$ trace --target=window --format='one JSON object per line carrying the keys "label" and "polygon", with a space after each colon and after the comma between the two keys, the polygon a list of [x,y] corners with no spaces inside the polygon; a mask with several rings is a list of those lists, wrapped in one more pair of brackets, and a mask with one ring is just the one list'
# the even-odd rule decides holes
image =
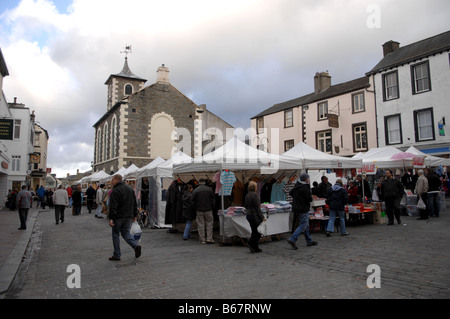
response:
{"label": "window", "polygon": [[413,94],[416,94],[429,91],[431,90],[430,74],[429,69],[429,63],[427,60],[427,62],[411,66],[412,80]]}
{"label": "window", "polygon": [[367,127],[366,123],[359,123],[353,125],[353,134],[354,152],[366,151],[368,150],[367,139]]}
{"label": "window", "polygon": [[328,102],[323,102],[318,104],[318,120],[326,120],[328,117]]}
{"label": "window", "polygon": [[292,127],[293,125],[293,110],[291,109],[284,112],[284,126],[285,128]]}
{"label": "window", "polygon": [[352,95],[352,111],[353,113],[364,112],[365,110],[365,105],[364,92],[360,92]]}
{"label": "window", "polygon": [[10,169],[14,172],[16,172],[20,171],[20,162],[21,156],[12,156],[12,169]]}
{"label": "window", "polygon": [[394,115],[386,117],[385,118],[385,131],[386,145],[397,144],[401,144],[402,142],[402,138],[401,121],[400,114],[396,114],[398,115]]}
{"label": "window", "polygon": [[291,149],[295,146],[294,141],[295,140],[288,140],[284,142],[284,146],[285,152]]}
{"label": "window", "polygon": [[109,155],[107,151],[109,149],[107,148],[108,142],[108,136],[109,130],[107,122],[104,127],[103,134],[104,132],[103,145],[103,160],[107,161],[106,160],[108,159],[108,155]]}
{"label": "window", "polygon": [[414,111],[414,120],[416,136],[416,142],[422,141],[433,140],[435,139],[433,121],[433,112],[432,107],[428,109]]}
{"label": "window", "polygon": [[262,117],[258,118],[257,119],[257,134],[263,133],[264,131],[264,118]]}
{"label": "window", "polygon": [[317,145],[317,149],[323,152],[332,154],[332,137],[331,130],[327,130],[327,131],[318,132],[316,133]]}
{"label": "window", "polygon": [[399,98],[398,76],[398,75],[397,71],[394,72],[390,73],[383,76],[383,80],[384,98],[385,101],[391,100]]}
{"label": "window", "polygon": [[133,92],[133,88],[131,84],[127,84],[125,87],[125,95],[131,95]]}
{"label": "window", "polygon": [[14,139],[19,139],[20,137],[21,120],[16,119],[15,121],[14,119]]}
{"label": "window", "polygon": [[111,158],[114,158],[116,155],[116,118],[113,118],[111,130]]}

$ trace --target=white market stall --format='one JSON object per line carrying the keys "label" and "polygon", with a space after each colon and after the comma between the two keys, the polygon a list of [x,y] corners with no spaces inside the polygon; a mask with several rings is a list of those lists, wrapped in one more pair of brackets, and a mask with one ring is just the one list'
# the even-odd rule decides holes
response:
{"label": "white market stall", "polygon": [[137,173],[137,185],[136,190],[140,192],[139,197],[141,204],[145,208],[149,215],[151,226],[160,228],[171,227],[171,224],[166,224],[165,221],[166,203],[165,198],[165,194],[169,186],[173,180],[173,165],[189,162],[193,159],[192,158],[180,151],[179,151],[166,161],[160,157],[158,157],[149,164],[141,169]]}
{"label": "white market stall", "polygon": [[[231,171],[242,181],[251,179],[251,177],[264,175],[268,176],[281,175],[287,172],[297,171],[301,169],[303,164],[294,159],[261,151],[248,145],[234,137],[221,147],[214,151],[201,157],[195,158],[187,163],[174,165],[174,175],[191,174],[201,174],[205,176],[209,173],[221,174],[225,171]],[[246,238],[250,237],[251,231],[249,224],[244,215],[232,214],[226,212],[224,208],[224,196],[221,192],[221,204],[222,210],[218,212],[220,224],[220,235],[226,237],[238,236],[242,238]],[[289,223],[289,212],[279,212],[281,213],[270,214],[267,220],[267,226],[268,232],[264,235],[273,235],[287,232],[290,230]]]}

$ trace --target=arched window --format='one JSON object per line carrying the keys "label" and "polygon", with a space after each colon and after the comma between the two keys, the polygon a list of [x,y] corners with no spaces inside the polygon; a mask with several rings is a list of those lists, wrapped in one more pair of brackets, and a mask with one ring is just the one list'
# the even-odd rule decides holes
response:
{"label": "arched window", "polygon": [[109,130],[108,128],[108,124],[106,123],[104,127],[103,133],[104,133],[103,153],[103,159],[106,160],[108,159],[108,140],[108,134]]}
{"label": "arched window", "polygon": [[112,121],[111,130],[111,144],[110,142],[111,147],[110,151],[111,155],[111,159],[112,158],[116,157],[116,118],[114,117]]}
{"label": "arched window", "polygon": [[101,159],[102,142],[102,130],[100,127],[97,132],[97,146],[96,155],[97,163],[101,162],[102,157]]}
{"label": "arched window", "polygon": [[125,87],[125,95],[131,95],[133,92],[133,88],[131,84],[127,84]]}

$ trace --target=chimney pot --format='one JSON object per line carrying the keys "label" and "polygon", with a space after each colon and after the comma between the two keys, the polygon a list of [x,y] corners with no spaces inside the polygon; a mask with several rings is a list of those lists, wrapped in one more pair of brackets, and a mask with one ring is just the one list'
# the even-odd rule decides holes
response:
{"label": "chimney pot", "polygon": [[314,77],[314,83],[315,93],[317,94],[327,89],[331,86],[331,77],[328,72],[323,72],[319,73],[317,72]]}
{"label": "chimney pot", "polygon": [[157,70],[157,83],[166,84],[170,84],[169,77],[169,70],[163,63]]}

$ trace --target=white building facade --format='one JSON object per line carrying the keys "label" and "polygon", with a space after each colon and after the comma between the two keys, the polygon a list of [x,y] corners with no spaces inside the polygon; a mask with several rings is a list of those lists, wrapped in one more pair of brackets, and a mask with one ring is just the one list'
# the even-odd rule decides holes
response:
{"label": "white building facade", "polygon": [[377,115],[378,139],[379,146],[393,146],[403,150],[413,146],[430,155],[449,157],[450,153],[450,136],[449,123],[450,106],[450,31],[403,47],[398,42],[390,41],[383,45],[384,57],[368,74],[375,86]]}

